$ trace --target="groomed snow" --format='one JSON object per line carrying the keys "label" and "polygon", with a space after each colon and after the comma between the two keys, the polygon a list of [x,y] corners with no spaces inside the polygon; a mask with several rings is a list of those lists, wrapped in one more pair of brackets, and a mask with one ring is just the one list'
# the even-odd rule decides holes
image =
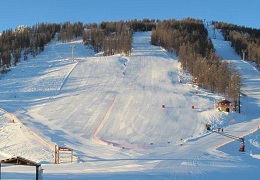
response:
{"label": "groomed snow", "polygon": [[[36,57],[22,62],[16,67],[12,67],[12,71],[2,76],[0,82],[0,105],[1,109],[0,130],[0,158],[4,159],[15,156],[21,156],[42,164],[44,171],[44,179],[173,179],[256,179],[260,174],[259,146],[260,104],[260,74],[253,66],[236,56],[229,43],[224,41],[222,36],[217,32],[217,39],[213,40],[217,53],[223,58],[233,62],[242,73],[243,81],[242,94],[242,113],[233,112],[228,114],[221,113],[216,108],[216,103],[224,98],[192,85],[190,76],[181,70],[177,58],[169,54],[162,48],[150,45],[150,38],[151,32],[134,33],[132,54],[129,58],[118,55],[107,57],[94,55],[93,51],[82,45],[80,41],[65,43],[54,41],[46,47],[45,51]],[[33,168],[2,165],[2,179],[33,179],[35,171]],[[56,145],[73,148],[75,157],[73,163],[54,165],[54,147]],[[246,152],[242,154],[238,152],[240,142],[231,140],[223,136],[205,131],[204,124],[211,123],[214,128],[221,127],[226,132],[235,136],[243,136],[246,140]],[[71,45],[76,45],[74,62],[71,57]]]}

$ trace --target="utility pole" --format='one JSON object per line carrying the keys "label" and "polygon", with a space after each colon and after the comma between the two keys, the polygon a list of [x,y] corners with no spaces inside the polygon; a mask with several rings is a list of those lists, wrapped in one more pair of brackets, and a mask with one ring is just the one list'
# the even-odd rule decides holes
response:
{"label": "utility pole", "polygon": [[213,32],[213,39],[216,39],[216,36],[215,27],[214,25]]}
{"label": "utility pole", "polygon": [[243,58],[243,60],[245,60],[245,56],[246,50],[242,50]]}
{"label": "utility pole", "polygon": [[240,101],[240,91],[239,94],[239,113],[241,113],[240,104],[241,106]]}
{"label": "utility pole", "polygon": [[72,50],[72,59],[74,62],[74,51],[75,45],[72,45],[70,46]]}
{"label": "utility pole", "polygon": [[239,111],[239,114],[241,112],[240,105],[241,105],[240,98],[240,86],[239,88],[239,96],[238,99],[239,97],[238,101]]}

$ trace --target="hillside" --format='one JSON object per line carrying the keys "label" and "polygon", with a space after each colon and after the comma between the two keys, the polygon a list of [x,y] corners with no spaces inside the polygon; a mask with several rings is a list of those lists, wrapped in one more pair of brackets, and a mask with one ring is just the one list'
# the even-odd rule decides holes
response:
{"label": "hillside", "polygon": [[[243,104],[250,103],[240,116],[236,113],[224,114],[216,110],[215,103],[224,98],[207,92],[191,84],[191,77],[181,70],[177,59],[159,47],[149,45],[151,32],[134,33],[133,49],[131,57],[123,57],[118,55],[107,57],[95,55],[90,49],[86,49],[79,41],[68,43],[53,42],[46,47],[45,51],[34,59],[23,62],[1,78],[0,101],[1,108],[13,114],[18,118],[14,123],[10,123],[13,117],[3,111],[2,116],[5,120],[1,125],[0,155],[2,159],[19,155],[41,163],[44,169],[44,179],[62,179],[66,178],[79,179],[102,179],[106,178],[117,179],[184,179],[216,179],[228,177],[228,179],[239,178],[246,172],[248,179],[253,179],[259,175],[259,161],[258,156],[250,156],[249,151],[242,155],[238,152],[239,142],[235,142],[222,146],[230,141],[230,139],[207,132],[204,127],[205,123],[211,123],[215,128],[222,127],[228,132],[236,136],[245,136],[256,130],[259,125],[259,109],[260,95],[253,85],[259,82],[259,73],[249,64],[244,61],[241,67],[245,88],[241,90],[247,95],[242,97]],[[78,158],[78,161],[71,164],[54,165],[54,144],[71,147]],[[224,53],[234,59],[234,52],[228,50],[220,36],[217,40],[213,42],[224,59]],[[259,154],[259,130],[250,136],[250,146],[254,147],[254,154]],[[2,167],[3,178],[13,178],[13,171],[18,170],[12,167]],[[33,177],[34,172],[21,167],[19,178]],[[75,61],[71,61],[71,45],[75,45]],[[45,140],[30,134],[31,130]],[[241,60],[234,61],[237,65],[242,64]],[[255,94],[252,98],[249,92],[254,90]]]}

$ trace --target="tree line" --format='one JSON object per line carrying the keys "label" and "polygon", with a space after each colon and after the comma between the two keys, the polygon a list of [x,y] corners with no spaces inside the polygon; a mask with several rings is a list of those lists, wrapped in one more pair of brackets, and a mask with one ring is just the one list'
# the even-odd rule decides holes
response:
{"label": "tree line", "polygon": [[45,45],[51,41],[55,37],[55,33],[59,31],[59,26],[56,24],[50,24],[40,23],[31,27],[21,26],[14,30],[10,29],[3,31],[0,37],[0,64],[1,72],[4,73],[7,71],[10,66],[15,65],[19,62],[22,57],[25,60],[27,60],[29,54],[34,57],[38,54],[44,50]]}
{"label": "tree line", "polygon": [[85,25],[85,29],[83,33],[83,41],[84,41],[86,45],[90,45],[96,53],[103,51],[103,55],[106,56],[117,54],[123,54],[129,56],[131,52],[132,44],[132,30],[122,21],[118,22],[102,22],[101,24],[97,25],[98,24]]}
{"label": "tree line", "polygon": [[[58,40],[64,42],[73,40],[74,38],[83,37],[83,42],[87,45],[93,48],[96,53],[102,51],[104,56],[106,56],[120,53],[128,56],[131,54],[132,42],[132,36],[134,32],[141,31],[152,31],[151,44],[161,46],[179,56],[179,60],[183,69],[191,73],[194,78],[194,82],[212,92],[223,94],[231,98],[235,101],[238,97],[238,89],[240,89],[241,81],[239,73],[235,70],[233,66],[223,61],[215,54],[213,45],[211,41],[208,37],[208,33],[202,21],[190,18],[182,20],[177,20],[173,19],[160,21],[162,20],[149,19],[111,22],[102,22],[99,24],[94,23],[84,24],[80,22],[73,23],[67,22],[58,24],[54,23],[40,23],[30,27],[25,27],[12,31],[12,29],[3,32],[0,38],[0,67],[4,72],[10,65],[16,65],[22,57],[26,60],[29,55],[35,56],[44,50],[44,47],[57,35]],[[258,38],[258,33],[254,35]]]}
{"label": "tree line", "polygon": [[132,46],[132,33],[135,31],[151,31],[156,25],[156,21],[148,19],[139,20],[133,19],[135,20],[128,21],[108,22],[84,24],[81,22],[69,23],[71,22],[57,23],[39,23],[30,27],[24,26],[20,26],[14,30],[10,29],[3,31],[0,36],[0,68],[2,73],[6,73],[13,64],[15,66],[22,59],[27,60],[29,55],[35,57],[44,50],[45,46],[57,35],[57,39],[63,42],[67,42],[79,37],[83,37],[84,43],[92,47],[95,52],[103,51],[105,56],[120,53],[126,55],[130,55]]}
{"label": "tree line", "polygon": [[216,29],[220,29],[225,39],[226,40],[230,41],[236,52],[243,57],[243,53],[244,55],[245,60],[251,61],[256,63],[258,69],[260,70],[260,29],[250,28],[244,26],[240,26],[228,23],[214,21],[213,23]]}
{"label": "tree line", "polygon": [[102,22],[99,24],[91,23],[93,24],[86,24],[84,27],[85,30],[83,34],[83,40],[87,45],[91,45],[96,53],[103,50],[103,56],[107,56],[120,53],[128,56],[131,54],[132,42],[132,36],[133,32],[140,31],[150,31],[156,27],[156,22],[154,19],[150,20],[148,19],[138,20],[134,19],[129,21],[106,22]]}
{"label": "tree line", "polygon": [[193,75],[193,82],[197,83],[200,86],[211,91],[211,92],[216,93],[222,94],[237,103],[239,95],[239,91],[241,84],[241,77],[238,71],[235,70],[234,66],[224,61],[221,61],[221,58],[215,53],[213,45],[211,39],[208,38],[208,33],[206,29],[202,20],[188,18],[183,20],[175,20],[175,19],[160,21],[157,24],[156,29],[152,30],[151,44],[155,45],[159,45],[171,52],[174,52],[179,58],[179,62],[181,63],[181,67],[192,75]]}

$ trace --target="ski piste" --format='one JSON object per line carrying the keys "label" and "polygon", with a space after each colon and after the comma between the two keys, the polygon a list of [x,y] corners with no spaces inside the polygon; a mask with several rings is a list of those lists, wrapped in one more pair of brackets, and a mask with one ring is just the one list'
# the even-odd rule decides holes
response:
{"label": "ski piste", "polygon": [[207,124],[206,123],[205,127],[208,131],[219,134],[220,135],[233,139],[237,141],[241,142],[241,145],[239,149],[240,152],[245,152],[245,144],[244,140],[246,140],[242,137],[238,137],[227,133],[223,131],[223,128],[217,128],[217,130],[213,130],[211,127],[211,125]]}

